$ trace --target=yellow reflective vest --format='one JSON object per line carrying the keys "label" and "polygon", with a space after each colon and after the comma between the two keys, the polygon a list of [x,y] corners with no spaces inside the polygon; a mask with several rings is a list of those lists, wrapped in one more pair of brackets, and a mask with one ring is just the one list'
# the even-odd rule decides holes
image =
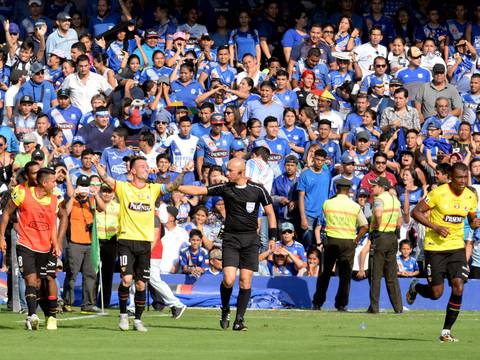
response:
{"label": "yellow reflective vest", "polygon": [[351,200],[349,196],[343,194],[339,194],[334,197],[325,201],[323,207],[326,222],[326,226],[325,230],[328,237],[351,240],[354,240],[356,236],[356,232],[357,218],[361,209],[360,205]]}
{"label": "yellow reflective vest", "polygon": [[[378,199],[382,200],[383,204],[383,208],[381,222],[378,227],[378,231],[383,232],[395,232],[399,216],[401,216],[400,203],[398,199],[387,191],[385,191],[376,197],[375,197],[374,201]],[[375,218],[373,217],[371,228],[375,221]]]}

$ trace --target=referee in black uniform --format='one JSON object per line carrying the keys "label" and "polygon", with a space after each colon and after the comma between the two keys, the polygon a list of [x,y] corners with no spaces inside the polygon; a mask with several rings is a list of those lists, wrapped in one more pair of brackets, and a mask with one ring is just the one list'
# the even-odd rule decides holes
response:
{"label": "referee in black uniform", "polygon": [[234,331],[248,330],[244,322],[244,317],[251,293],[251,284],[253,273],[258,271],[260,239],[257,232],[259,208],[261,204],[268,219],[269,229],[269,249],[274,250],[277,232],[276,221],[271,198],[263,186],[249,181],[245,176],[245,162],[240,159],[231,159],[227,165],[227,173],[228,183],[205,187],[181,185],[179,191],[192,195],[222,196],[225,202],[226,216],[222,246],[223,266],[223,280],[220,288],[222,307],[220,326],[224,329],[229,328],[230,314],[229,303],[238,268],[240,271],[239,292],[237,300],[237,313],[233,327]]}

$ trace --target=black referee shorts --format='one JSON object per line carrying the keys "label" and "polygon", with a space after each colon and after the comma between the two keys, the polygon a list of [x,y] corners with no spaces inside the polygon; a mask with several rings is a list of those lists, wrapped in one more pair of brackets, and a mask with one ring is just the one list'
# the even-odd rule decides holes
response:
{"label": "black referee shorts", "polygon": [[469,273],[466,258],[465,249],[457,249],[459,250],[441,251],[425,251],[425,266],[427,279],[430,285],[436,285],[443,284],[446,277],[451,285],[452,279],[457,278],[463,279],[464,281],[468,280]]}
{"label": "black referee shorts", "polygon": [[251,270],[255,272],[258,271],[259,261],[259,255],[260,241],[257,232],[252,232],[250,233],[224,233],[224,237],[222,243],[222,266],[225,267],[229,266],[238,268]]}
{"label": "black referee shorts", "polygon": [[133,275],[135,280],[138,281],[147,282],[150,277],[150,266],[151,242],[146,241],[126,240],[118,240],[118,251],[121,275]]}
{"label": "black referee shorts", "polygon": [[55,277],[57,260],[51,251],[47,253],[43,253],[34,251],[27,248],[23,246],[18,245],[16,248],[17,257],[17,261],[19,268],[19,270],[23,277],[36,273],[40,278],[45,278],[48,274],[48,276]]}

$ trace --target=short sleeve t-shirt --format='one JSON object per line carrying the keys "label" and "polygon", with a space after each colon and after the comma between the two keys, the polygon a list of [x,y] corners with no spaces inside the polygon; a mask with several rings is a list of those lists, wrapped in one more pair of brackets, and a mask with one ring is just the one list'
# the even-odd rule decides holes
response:
{"label": "short sleeve t-shirt", "polygon": [[167,192],[165,184],[147,184],[142,188],[138,188],[129,182],[116,181],[114,189],[120,203],[119,220],[119,227],[118,238],[122,240],[127,240],[146,241],[153,242],[155,229],[154,223],[155,211],[155,203],[157,198],[161,195]]}

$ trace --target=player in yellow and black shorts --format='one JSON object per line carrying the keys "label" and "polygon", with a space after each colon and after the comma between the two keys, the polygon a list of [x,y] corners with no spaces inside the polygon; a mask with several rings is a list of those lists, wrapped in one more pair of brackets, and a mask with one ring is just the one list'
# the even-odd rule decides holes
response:
{"label": "player in yellow and black shorts", "polygon": [[[177,188],[182,183],[184,173],[180,174],[171,184],[154,184],[148,183],[149,170],[146,159],[142,157],[134,157],[130,159],[130,173],[132,178],[131,182],[116,181],[107,175],[105,168],[99,163],[99,156],[94,156],[93,161],[101,178],[115,193],[118,198],[120,206],[119,216],[118,247],[122,279],[118,290],[120,310],[120,317],[119,328],[125,331],[129,329],[129,324],[127,310],[127,303],[129,295],[129,289],[134,278],[136,290],[134,298],[135,306],[135,314],[134,329],[143,332],[147,331],[141,320],[146,300],[146,286],[150,273],[150,259],[151,249],[155,236],[155,228],[154,224],[155,214],[155,203],[158,197]],[[191,171],[192,164],[188,164],[185,171]]]}
{"label": "player in yellow and black shorts", "polygon": [[435,300],[442,296],[444,289],[444,279],[447,278],[452,289],[446,312],[444,325],[440,337],[441,342],[453,342],[458,340],[451,335],[451,329],[457,318],[461,307],[464,283],[468,278],[469,271],[465,253],[464,236],[464,221],[466,216],[472,229],[480,227],[480,219],[476,218],[477,195],[466,187],[468,183],[468,167],[462,163],[455,163],[451,169],[451,182],[440,186],[427,194],[426,199],[417,204],[412,213],[413,218],[427,227],[424,246],[425,252],[425,263],[428,285],[419,284],[417,280],[413,280],[407,293],[407,303],[412,305],[415,300],[417,293],[423,297]]}

